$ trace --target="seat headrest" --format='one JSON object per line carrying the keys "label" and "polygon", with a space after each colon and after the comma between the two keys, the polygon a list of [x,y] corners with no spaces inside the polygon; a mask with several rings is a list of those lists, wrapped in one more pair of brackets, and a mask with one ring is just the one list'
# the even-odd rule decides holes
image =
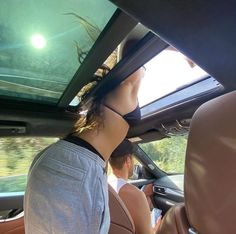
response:
{"label": "seat headrest", "polygon": [[202,105],[196,112],[192,120],[191,124],[186,155],[185,172],[185,202],[188,219],[190,224],[198,233],[211,234],[223,234],[236,233],[235,213],[236,209],[236,120],[236,91],[235,91],[214,99]]}

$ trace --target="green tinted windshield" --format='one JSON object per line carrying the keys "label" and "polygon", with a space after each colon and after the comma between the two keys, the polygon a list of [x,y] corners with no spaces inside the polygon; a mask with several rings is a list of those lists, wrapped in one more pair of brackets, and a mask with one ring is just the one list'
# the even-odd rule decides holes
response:
{"label": "green tinted windshield", "polygon": [[113,5],[106,0],[64,0],[60,1],[56,0],[43,0],[39,1],[33,0],[12,0],[2,1],[0,11],[0,96],[27,100],[39,102],[56,103],[59,99],[89,50],[90,50],[99,35],[113,14],[116,9]]}

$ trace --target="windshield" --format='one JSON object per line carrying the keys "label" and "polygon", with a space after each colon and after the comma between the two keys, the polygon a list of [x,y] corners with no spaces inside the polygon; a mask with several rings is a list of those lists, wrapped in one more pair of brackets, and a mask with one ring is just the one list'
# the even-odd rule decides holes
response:
{"label": "windshield", "polygon": [[112,4],[105,0],[79,0],[62,1],[54,0],[49,1],[43,0],[39,1],[33,0],[27,0],[21,1],[9,0],[7,1],[1,1],[0,16],[0,96],[7,97],[17,98],[40,102],[56,103],[59,99],[78,68],[111,17],[116,9]]}

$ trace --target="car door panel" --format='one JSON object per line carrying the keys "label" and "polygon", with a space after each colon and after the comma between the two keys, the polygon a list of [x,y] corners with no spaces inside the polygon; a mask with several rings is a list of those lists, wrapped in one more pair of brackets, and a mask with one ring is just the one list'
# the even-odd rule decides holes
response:
{"label": "car door panel", "polygon": [[184,202],[183,181],[183,175],[173,175],[169,176],[166,176],[159,179],[154,182],[154,189],[153,187],[154,193],[154,201],[156,206],[163,211],[163,215],[164,214],[173,206],[179,203],[180,203]]}
{"label": "car door panel", "polygon": [[15,209],[23,209],[23,206],[24,192],[12,192],[10,193],[4,193],[0,194],[0,211],[3,211]]}

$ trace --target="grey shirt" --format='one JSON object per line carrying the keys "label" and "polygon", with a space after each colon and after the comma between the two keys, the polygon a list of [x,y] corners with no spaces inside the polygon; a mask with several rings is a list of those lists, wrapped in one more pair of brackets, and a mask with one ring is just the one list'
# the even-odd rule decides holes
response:
{"label": "grey shirt", "polygon": [[59,234],[63,233],[74,234],[107,234],[109,229],[110,221],[108,202],[108,197],[107,178],[105,172],[105,162],[99,156],[85,148],[63,140],[61,140],[52,145],[40,154],[32,166],[29,174],[24,203],[25,217],[25,230],[26,234],[37,234],[42,233]]}

